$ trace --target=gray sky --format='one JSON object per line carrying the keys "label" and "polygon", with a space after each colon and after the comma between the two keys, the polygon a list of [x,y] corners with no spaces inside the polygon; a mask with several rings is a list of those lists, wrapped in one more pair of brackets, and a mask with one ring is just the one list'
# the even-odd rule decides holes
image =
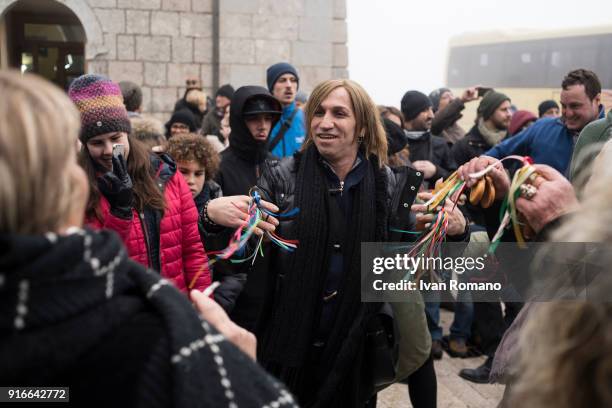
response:
{"label": "gray sky", "polygon": [[398,106],[404,91],[415,89],[428,93],[432,90],[443,85],[448,42],[452,36],[466,32],[501,29],[560,29],[568,27],[583,27],[608,24],[612,28],[612,0],[509,0],[505,2],[494,0],[347,0],[348,45],[349,51],[349,73],[351,78],[363,85],[377,103]]}

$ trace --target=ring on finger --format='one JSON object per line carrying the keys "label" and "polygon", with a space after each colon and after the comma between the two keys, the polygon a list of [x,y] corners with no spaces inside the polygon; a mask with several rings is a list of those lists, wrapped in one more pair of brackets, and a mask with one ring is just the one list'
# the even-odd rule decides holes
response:
{"label": "ring on finger", "polygon": [[537,188],[534,186],[530,184],[523,184],[519,186],[520,196],[526,199],[530,200],[534,197],[537,192]]}

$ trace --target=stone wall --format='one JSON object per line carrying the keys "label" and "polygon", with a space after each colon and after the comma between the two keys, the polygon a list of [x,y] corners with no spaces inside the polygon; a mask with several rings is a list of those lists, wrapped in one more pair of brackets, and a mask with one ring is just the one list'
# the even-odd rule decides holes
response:
{"label": "stone wall", "polygon": [[88,0],[102,28],[106,51],[88,60],[88,71],[106,74],[115,81],[130,80],[142,86],[145,111],[152,113],[163,121],[167,120],[177,99],[183,96],[185,77],[194,76],[201,78],[206,94],[211,94],[213,90],[212,75],[212,0]]}
{"label": "stone wall", "polygon": [[[87,71],[109,75],[114,81],[129,80],[142,86],[144,97],[144,110],[167,121],[177,99],[183,96],[185,78],[192,75],[201,78],[205,91],[212,96],[213,88],[213,0],[54,0],[67,6],[81,20],[87,36],[86,51]],[[265,72],[269,65],[282,61],[293,63],[300,73],[300,87],[308,93],[320,81],[331,78],[348,77],[346,0],[219,0],[219,84],[230,83],[236,88],[248,84],[266,85]],[[11,6],[20,0],[0,0],[0,15]]]}
{"label": "stone wall", "polygon": [[220,7],[220,82],[237,86],[249,84],[266,84],[265,70],[269,65],[282,61],[290,62],[297,67],[301,77],[300,88],[308,92],[322,80],[341,77],[348,77],[346,6],[346,0],[221,0]]}

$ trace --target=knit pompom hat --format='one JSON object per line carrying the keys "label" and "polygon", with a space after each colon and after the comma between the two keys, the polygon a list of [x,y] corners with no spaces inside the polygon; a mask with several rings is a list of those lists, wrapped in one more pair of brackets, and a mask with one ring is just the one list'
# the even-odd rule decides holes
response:
{"label": "knit pompom hat", "polygon": [[95,74],[86,74],[74,80],[70,86],[68,94],[80,112],[81,118],[81,125],[80,139],[82,143],[86,143],[91,138],[102,134],[114,132],[123,132],[130,133],[131,127],[127,112],[123,102],[123,97],[119,86],[106,77]]}

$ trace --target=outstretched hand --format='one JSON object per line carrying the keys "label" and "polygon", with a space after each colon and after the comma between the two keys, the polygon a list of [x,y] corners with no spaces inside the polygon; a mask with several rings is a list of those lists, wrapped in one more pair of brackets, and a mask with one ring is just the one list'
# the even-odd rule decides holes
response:
{"label": "outstretched hand", "polygon": [[[492,164],[498,161],[496,158],[483,155],[472,159],[461,166],[457,171],[460,179],[466,182],[466,187],[471,188],[477,183],[479,179],[470,177],[471,174],[477,173],[483,170]],[[501,200],[508,194],[510,187],[510,179],[503,166],[500,162],[488,174],[491,178],[496,191],[495,198],[497,200]]]}
{"label": "outstretched hand", "polygon": [[221,306],[198,290],[191,290],[190,295],[192,301],[203,318],[216,328],[219,332],[242,351],[254,360],[256,360],[257,341],[255,336],[250,332],[234,323],[228,316]]}
{"label": "outstretched hand", "polygon": [[573,211],[578,208],[578,202],[572,185],[563,175],[550,166],[536,164],[535,167],[539,176],[535,180],[533,184],[537,189],[536,193],[530,200],[522,197],[517,198],[516,203],[517,210],[523,214],[529,224],[536,233],[541,231],[544,226],[565,214]]}
{"label": "outstretched hand", "polygon": [[[208,216],[214,223],[231,228],[237,228],[243,224],[249,218],[248,210],[251,198],[245,195],[220,197],[210,201],[207,208]],[[279,221],[275,218],[266,214],[260,222],[254,232],[256,235],[263,235],[265,231],[273,232],[279,224]],[[260,200],[260,204],[267,210],[274,213],[278,212],[279,208],[275,205],[264,200]]]}

